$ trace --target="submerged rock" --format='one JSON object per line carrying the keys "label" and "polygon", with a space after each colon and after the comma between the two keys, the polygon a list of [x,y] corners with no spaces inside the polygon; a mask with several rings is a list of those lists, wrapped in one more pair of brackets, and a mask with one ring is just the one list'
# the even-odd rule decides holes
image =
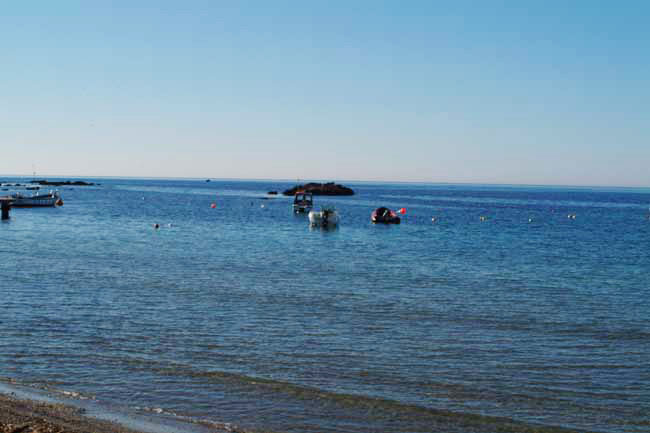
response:
{"label": "submerged rock", "polygon": [[283,195],[288,196],[292,196],[296,194],[296,192],[308,192],[314,195],[341,196],[345,196],[354,195],[354,191],[348,187],[332,182],[327,183],[309,183],[302,185],[297,185],[283,192]]}

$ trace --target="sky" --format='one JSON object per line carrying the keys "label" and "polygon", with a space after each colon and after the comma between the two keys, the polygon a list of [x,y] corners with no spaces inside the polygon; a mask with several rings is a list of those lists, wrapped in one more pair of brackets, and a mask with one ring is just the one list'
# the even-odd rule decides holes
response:
{"label": "sky", "polygon": [[569,185],[650,186],[650,5],[647,1],[395,1],[106,1],[36,1],[3,3],[0,18],[0,174],[83,177],[104,176],[278,179],[306,179]]}

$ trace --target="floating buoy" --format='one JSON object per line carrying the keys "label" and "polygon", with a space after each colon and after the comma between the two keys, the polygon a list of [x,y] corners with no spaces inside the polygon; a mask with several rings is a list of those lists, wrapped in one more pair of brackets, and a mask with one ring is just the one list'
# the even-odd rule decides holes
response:
{"label": "floating buoy", "polygon": [[433,217],[432,216],[431,221],[435,223],[437,219],[435,218],[437,217]]}
{"label": "floating buoy", "polygon": [[160,227],[161,226],[157,223],[156,223],[153,225],[154,229],[159,229]]}
{"label": "floating buoy", "polygon": [[406,209],[404,208],[400,208],[399,211],[399,213],[403,215],[406,214]]}
{"label": "floating buoy", "polygon": [[486,216],[480,216],[480,221],[487,221],[488,219],[488,217]]}
{"label": "floating buoy", "polygon": [[533,221],[532,217],[531,219],[530,217],[528,220],[529,223],[532,223]]}
{"label": "floating buoy", "polygon": [[265,208],[265,205],[263,204],[262,203],[261,208]]}
{"label": "floating buoy", "polygon": [[64,202],[63,201],[60,197],[55,203],[56,206],[63,206]]}
{"label": "floating buoy", "polygon": [[212,203],[211,206],[212,209],[216,208],[216,204],[214,203]]}

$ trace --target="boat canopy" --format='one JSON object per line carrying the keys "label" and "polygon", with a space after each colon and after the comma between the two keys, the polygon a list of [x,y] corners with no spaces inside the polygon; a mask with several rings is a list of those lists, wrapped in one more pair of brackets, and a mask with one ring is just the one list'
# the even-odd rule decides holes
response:
{"label": "boat canopy", "polygon": [[298,204],[299,203],[306,203],[311,204],[313,200],[313,198],[312,193],[304,192],[297,192],[294,197],[294,203]]}

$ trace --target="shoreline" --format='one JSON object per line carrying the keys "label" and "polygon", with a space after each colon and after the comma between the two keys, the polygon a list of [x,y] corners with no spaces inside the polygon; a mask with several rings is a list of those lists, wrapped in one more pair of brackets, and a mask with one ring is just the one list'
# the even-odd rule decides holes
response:
{"label": "shoreline", "polygon": [[83,409],[61,403],[49,403],[24,399],[0,393],[0,432],[4,433],[23,432],[56,433],[75,433],[83,431],[101,433],[150,433],[127,428],[115,422],[88,417]]}
{"label": "shoreline", "polygon": [[[264,428],[245,429],[233,424],[167,417],[154,410],[151,414],[145,414],[130,412],[125,409],[112,409],[94,400],[78,400],[12,383],[8,384],[0,380],[0,433],[273,433]],[[413,425],[412,431],[425,432],[491,432],[498,431],[504,433],[574,433],[591,431],[556,425],[533,424],[502,417],[497,417],[468,413],[464,414],[442,410],[412,407],[411,409],[419,414],[419,421]],[[385,408],[379,407],[384,416],[393,417],[395,422],[400,422],[400,416]],[[376,398],[376,403],[381,407],[387,402]]]}
{"label": "shoreline", "polygon": [[74,400],[45,391],[33,389],[12,383],[0,382],[0,433],[78,433],[82,432],[105,433],[247,433],[234,425],[226,423],[204,423],[197,421],[167,418],[155,413],[148,415],[132,413],[104,407],[94,400]]}

